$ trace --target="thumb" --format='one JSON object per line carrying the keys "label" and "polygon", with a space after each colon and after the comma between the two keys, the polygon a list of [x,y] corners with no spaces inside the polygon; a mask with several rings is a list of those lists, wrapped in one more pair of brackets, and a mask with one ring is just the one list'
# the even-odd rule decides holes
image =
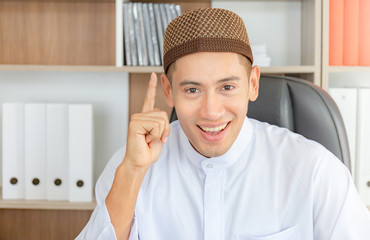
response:
{"label": "thumb", "polygon": [[152,148],[158,147],[158,146],[162,145],[162,143],[159,139],[155,139],[157,140],[154,140],[149,143],[149,147]]}

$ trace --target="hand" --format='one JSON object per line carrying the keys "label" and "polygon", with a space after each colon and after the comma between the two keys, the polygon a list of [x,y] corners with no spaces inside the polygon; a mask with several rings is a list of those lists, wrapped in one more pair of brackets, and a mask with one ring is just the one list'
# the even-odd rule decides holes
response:
{"label": "hand", "polygon": [[167,140],[170,131],[167,113],[154,108],[156,97],[157,77],[155,73],[152,73],[150,78],[146,95],[141,113],[133,114],[130,121],[128,133],[126,152],[124,163],[129,164],[134,167],[147,168],[156,161],[157,161],[160,155],[163,145]]}

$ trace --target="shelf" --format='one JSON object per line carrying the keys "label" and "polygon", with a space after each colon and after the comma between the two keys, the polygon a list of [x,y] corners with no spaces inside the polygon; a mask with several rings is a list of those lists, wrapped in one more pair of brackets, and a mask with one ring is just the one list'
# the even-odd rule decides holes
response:
{"label": "shelf", "polygon": [[[254,2],[259,0],[231,0],[234,2]],[[212,0],[212,2],[223,2],[226,0]],[[280,1],[282,0],[263,0],[266,2]],[[296,0],[284,0],[288,2],[294,2],[298,0]]]}
{"label": "shelf", "polygon": [[329,66],[329,70],[328,68],[329,73],[353,73],[357,72],[364,73],[370,73],[370,66]]}
{"label": "shelf", "polygon": [[[57,65],[0,65],[0,71],[53,71],[76,72],[119,72],[142,73],[148,73],[152,72],[161,73],[163,72],[163,66],[124,66],[120,67],[112,66],[71,66],[63,65],[65,66]],[[264,67],[260,67],[261,74],[268,74],[299,73],[315,73],[315,67],[310,65],[305,66],[282,66]]]}
{"label": "shelf", "polygon": [[260,67],[260,70],[262,74],[272,74],[291,73],[315,73],[315,66],[311,65],[305,65],[303,66],[276,66],[264,67]]}
{"label": "shelf", "polygon": [[36,200],[3,200],[2,197],[2,192],[0,187],[0,209],[28,209],[51,210],[93,210],[96,205],[96,201],[94,196],[93,201],[94,202],[86,202],[81,203],[79,202],[77,203],[73,202],[73,203],[66,201],[58,201]]}
{"label": "shelf", "polygon": [[146,73],[155,72],[159,73],[163,72],[163,66],[151,66],[147,67],[137,66],[125,66],[121,67],[111,66],[93,66],[89,65],[85,66],[51,65],[0,65],[0,71],[51,71],[74,72],[119,72],[142,73]]}

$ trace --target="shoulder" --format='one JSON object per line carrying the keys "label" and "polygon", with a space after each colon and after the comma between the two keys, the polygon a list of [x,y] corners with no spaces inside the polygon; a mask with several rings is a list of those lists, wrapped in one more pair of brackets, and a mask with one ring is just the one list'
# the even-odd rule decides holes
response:
{"label": "shoulder", "polygon": [[323,146],[317,142],[310,140],[299,134],[292,132],[288,129],[250,119],[254,130],[254,138],[256,149],[265,149],[269,154],[269,163],[278,165],[292,173],[298,181],[307,187],[306,183],[310,182],[313,183],[319,174],[324,169],[332,168],[331,172],[335,172],[341,175],[348,175],[346,167],[343,164],[338,158]]}
{"label": "shoulder", "polygon": [[319,143],[309,139],[299,134],[293,132],[285,128],[280,127],[263,122],[258,121],[253,119],[249,119],[253,125],[255,140],[260,140],[264,142],[267,146],[271,147],[275,147],[281,150],[285,149],[291,151],[305,151],[305,153],[309,155],[316,154],[321,154],[327,151],[329,151]]}

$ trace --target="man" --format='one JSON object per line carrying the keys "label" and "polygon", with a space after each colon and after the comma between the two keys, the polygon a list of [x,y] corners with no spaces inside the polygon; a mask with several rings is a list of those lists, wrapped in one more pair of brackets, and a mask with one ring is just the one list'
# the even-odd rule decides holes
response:
{"label": "man", "polygon": [[96,187],[97,205],[88,223],[77,239],[174,239],[178,240],[201,239],[211,240],[232,239],[370,239],[370,215],[357,194],[348,171],[336,157],[320,145],[287,130],[246,118],[249,101],[254,101],[258,95],[259,70],[257,66],[252,67],[253,58],[246,30],[242,20],[235,14],[227,10],[205,8],[189,12],[173,20],[166,29],[164,40],[164,71],[161,80],[168,105],[176,108],[178,120],[169,126],[166,113],[155,108],[157,76],[152,74],[141,113],[132,115],[129,127],[126,149],[119,150],[113,157],[98,180]]}

